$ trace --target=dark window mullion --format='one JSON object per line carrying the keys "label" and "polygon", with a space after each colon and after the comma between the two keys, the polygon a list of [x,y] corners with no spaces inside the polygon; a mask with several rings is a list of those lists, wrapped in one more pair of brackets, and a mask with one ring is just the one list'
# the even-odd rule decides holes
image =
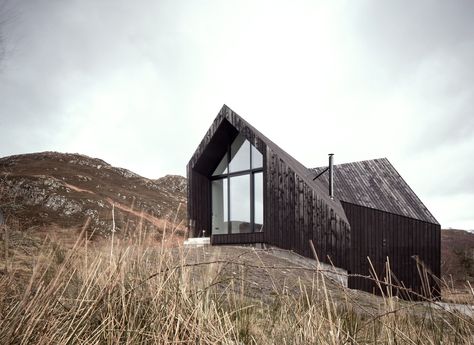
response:
{"label": "dark window mullion", "polygon": [[249,151],[250,163],[250,169],[251,171],[249,175],[250,179],[250,212],[251,232],[255,232],[254,210],[254,202],[255,204],[254,195],[254,174],[252,171],[253,167],[252,160],[252,149],[253,145],[251,143],[249,146],[250,153]]}
{"label": "dark window mullion", "polygon": [[251,231],[252,233],[255,232],[255,198],[254,173],[251,173],[250,176],[250,209],[251,207],[250,213],[251,227]]}
{"label": "dark window mullion", "polygon": [[227,197],[228,201],[227,199],[228,206],[227,204],[228,212],[228,234],[231,234],[231,228],[230,215],[231,209],[230,200],[230,169],[231,150],[231,146],[229,143],[227,153],[228,158],[227,161]]}
{"label": "dark window mullion", "polygon": [[253,167],[252,162],[252,146],[253,146],[250,142],[249,149],[250,165],[249,164],[250,169],[251,171]]}

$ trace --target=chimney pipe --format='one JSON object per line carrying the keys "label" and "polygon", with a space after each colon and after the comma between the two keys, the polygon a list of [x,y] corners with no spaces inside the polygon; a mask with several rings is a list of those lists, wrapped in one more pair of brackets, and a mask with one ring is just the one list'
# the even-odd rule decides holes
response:
{"label": "chimney pipe", "polygon": [[335,155],[331,153],[330,155],[329,153],[329,195],[331,199],[334,199],[334,195],[333,180],[333,155]]}

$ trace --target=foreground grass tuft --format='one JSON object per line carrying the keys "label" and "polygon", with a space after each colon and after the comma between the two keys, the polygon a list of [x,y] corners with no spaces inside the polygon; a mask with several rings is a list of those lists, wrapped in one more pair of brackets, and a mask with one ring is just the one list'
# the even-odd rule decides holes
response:
{"label": "foreground grass tuft", "polygon": [[28,258],[30,264],[25,266],[13,266],[4,270],[0,278],[0,344],[58,343],[64,344],[302,344],[472,344],[474,340],[474,319],[469,315],[446,311],[425,303],[404,302],[394,298],[382,298],[354,292],[335,285],[320,272],[308,270],[298,272],[287,266],[278,270],[266,263],[265,252],[246,248],[241,250],[207,249],[185,250],[181,247],[167,247],[165,243],[142,239],[138,242],[117,241],[96,246],[86,245],[81,234],[73,248],[66,248],[53,241],[43,241]]}

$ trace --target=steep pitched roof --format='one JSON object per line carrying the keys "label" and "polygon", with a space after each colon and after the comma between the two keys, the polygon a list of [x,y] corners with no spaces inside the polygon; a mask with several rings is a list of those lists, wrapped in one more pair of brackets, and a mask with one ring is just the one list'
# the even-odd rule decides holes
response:
{"label": "steep pitched roof", "polygon": [[247,136],[250,131],[256,137],[260,139],[270,149],[275,153],[309,186],[313,189],[320,198],[324,200],[327,204],[332,206],[339,216],[347,222],[345,213],[339,200],[335,199],[331,199],[328,195],[327,188],[323,185],[321,181],[313,180],[311,171],[286,152],[251,125],[235,112],[224,104],[219,113],[190,160],[188,166],[194,168],[201,158],[209,159],[203,151],[208,145],[219,133],[218,127],[225,125],[226,120],[237,131]]}
{"label": "steep pitched roof", "polygon": [[[439,224],[436,220],[425,206],[388,160],[387,158],[378,159],[334,165],[334,192],[335,196],[342,201],[380,210],[432,223]],[[328,171],[317,178],[328,187]],[[315,176],[325,169],[325,167],[320,167],[311,170]]]}

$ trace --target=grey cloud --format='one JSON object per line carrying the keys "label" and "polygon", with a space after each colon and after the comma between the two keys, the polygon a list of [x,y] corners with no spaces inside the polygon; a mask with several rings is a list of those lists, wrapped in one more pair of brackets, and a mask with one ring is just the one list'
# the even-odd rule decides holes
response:
{"label": "grey cloud", "polygon": [[[474,70],[471,65],[474,60],[474,22],[471,17],[474,12],[474,1],[406,1],[369,1],[357,11],[354,27],[360,36],[362,46],[366,49],[365,55],[372,64],[389,75],[387,90],[403,90],[405,99],[416,99],[418,107],[411,121],[406,125],[418,128],[406,139],[410,142],[406,147],[406,153],[417,151],[427,154],[442,147],[451,147],[453,151],[458,150],[458,146],[471,139],[474,133],[474,115],[472,109],[474,98]],[[459,173],[462,177],[460,184],[469,182],[470,169],[460,169]]]}
{"label": "grey cloud", "polygon": [[[228,104],[269,136],[296,156],[314,158],[319,151],[339,150],[347,161],[371,158],[371,149],[379,155],[398,156],[402,167],[413,152],[425,157],[420,171],[410,168],[414,189],[432,196],[432,186],[440,186],[438,193],[455,195],[464,187],[471,193],[471,161],[460,160],[455,179],[446,182],[452,172],[441,167],[431,183],[423,183],[423,168],[450,164],[445,150],[458,150],[465,155],[474,153],[466,144],[472,137],[474,123],[471,108],[474,98],[474,71],[471,67],[474,58],[472,2],[440,1],[376,1],[339,3],[306,1],[285,2],[199,1],[164,1],[144,0],[133,2],[122,0],[27,0],[10,2],[16,16],[3,29],[14,49],[8,50],[0,72],[0,155],[45,150],[81,152],[151,177],[167,173],[183,173],[187,161],[223,103]],[[391,103],[394,94],[414,107],[417,115],[412,119],[402,113],[399,118],[383,113],[383,106]],[[302,123],[317,127],[310,134],[318,133],[319,146],[310,147],[303,137]],[[343,139],[335,142],[326,136],[328,126],[334,126]],[[286,133],[290,125],[298,138],[279,137],[278,133]],[[274,120],[287,115],[292,117],[292,124]],[[330,23],[324,24],[325,13],[312,22],[326,8]]]}
{"label": "grey cloud", "polygon": [[472,19],[472,13],[474,13],[474,2],[468,0],[460,1],[433,1],[429,0],[421,1],[400,0],[387,2],[381,1],[370,1],[357,12],[357,26],[360,30],[367,49],[371,50],[385,66],[409,71],[411,67],[416,67],[422,59],[434,53],[447,51],[455,55],[467,40],[472,42],[472,34],[474,26]]}
{"label": "grey cloud", "polygon": [[[158,38],[174,33],[155,31],[164,25],[171,25],[174,19],[169,10],[170,5],[162,3],[159,9],[155,1],[147,1],[136,7],[125,1],[25,1],[14,4],[16,16],[5,28],[5,34],[16,48],[7,57],[4,70],[0,72],[0,98],[1,154],[9,154],[24,151],[28,147],[48,149],[60,148],[62,138],[59,133],[68,121],[68,105],[83,92],[95,87],[97,83],[120,73],[131,64],[146,64],[148,59],[140,50],[140,45],[159,44]],[[161,60],[154,63],[155,73],[168,74],[166,79],[171,79],[172,70],[177,70],[176,66],[166,66]],[[171,51],[171,46],[164,46],[161,50],[163,56]],[[178,59],[168,59],[173,63]],[[147,35],[156,37],[151,40]]]}

